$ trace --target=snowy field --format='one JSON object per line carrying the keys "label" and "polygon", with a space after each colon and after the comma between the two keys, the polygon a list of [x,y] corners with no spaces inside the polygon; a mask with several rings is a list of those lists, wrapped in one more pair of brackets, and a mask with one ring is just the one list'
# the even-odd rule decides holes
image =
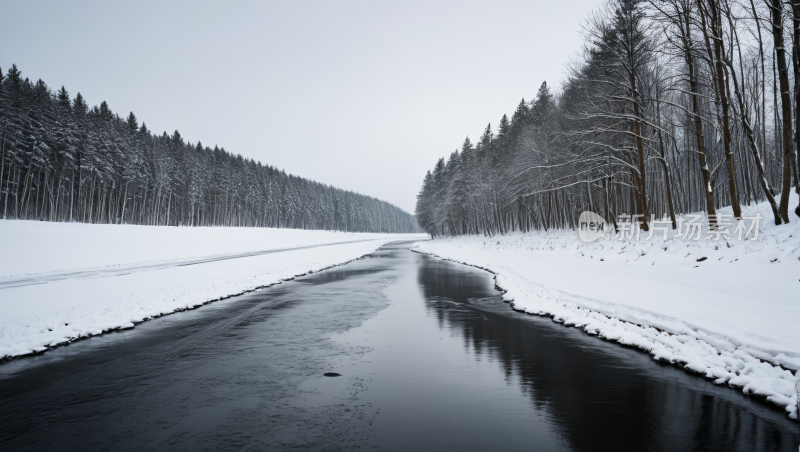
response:
{"label": "snowy field", "polygon": [[[18,221],[0,221],[3,252],[0,261],[0,359],[43,351],[53,346],[116,329],[133,327],[136,323],[158,316],[199,306],[205,303],[277,283],[304,274],[344,263],[370,253],[386,243],[399,240],[419,240],[427,236],[416,234],[373,234],[257,228],[189,228]],[[238,254],[264,253],[238,258]]]}
{"label": "snowy field", "polygon": [[[682,237],[670,230],[665,241],[662,230],[648,238],[645,232],[638,239],[626,237],[620,241],[611,230],[601,239],[588,243],[582,242],[577,231],[563,230],[491,237],[467,236],[440,239],[416,244],[414,250],[483,268],[495,273],[497,285],[506,291],[504,297],[517,310],[533,314],[551,316],[554,321],[581,328],[590,334],[645,350],[655,359],[672,362],[721,384],[739,387],[746,393],[761,396],[786,409],[792,418],[797,418],[795,374],[800,368],[800,220],[792,213],[790,225],[775,226],[767,204],[743,208],[745,217],[762,216],[757,230],[747,231],[754,222],[746,220],[747,228],[736,233],[737,222],[733,219],[727,239],[711,237],[704,227],[698,241],[696,231]],[[731,215],[731,208],[725,208],[719,213]],[[797,205],[797,195],[792,197],[791,206]],[[688,231],[684,221],[681,232]]]}

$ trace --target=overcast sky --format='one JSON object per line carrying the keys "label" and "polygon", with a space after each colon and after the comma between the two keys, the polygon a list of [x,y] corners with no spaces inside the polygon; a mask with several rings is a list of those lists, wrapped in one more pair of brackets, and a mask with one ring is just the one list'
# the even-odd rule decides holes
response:
{"label": "overcast sky", "polygon": [[425,172],[462,143],[465,136],[477,138],[489,121],[495,125],[503,113],[511,114],[521,98],[532,98],[543,81],[556,85],[563,77],[565,64],[581,45],[578,29],[601,0],[523,1],[259,1],[193,2],[4,1],[0,6],[4,19],[0,31],[0,67],[5,72],[13,62],[32,80],[41,78],[54,89],[64,85],[73,98],[80,91],[91,106],[106,100],[114,112],[126,117],[131,110],[155,132],[178,130],[187,141],[219,146],[303,177],[387,200],[413,213],[415,197]]}

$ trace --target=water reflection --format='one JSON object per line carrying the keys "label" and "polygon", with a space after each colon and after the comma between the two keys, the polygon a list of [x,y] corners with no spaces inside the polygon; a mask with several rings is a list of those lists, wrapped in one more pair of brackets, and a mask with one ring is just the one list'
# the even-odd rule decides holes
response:
{"label": "water reflection", "polygon": [[800,437],[797,424],[789,419],[779,410],[727,388],[718,386],[671,366],[655,363],[645,353],[590,337],[579,330],[556,324],[549,319],[514,312],[502,302],[489,277],[484,272],[420,255],[417,278],[425,297],[427,310],[435,315],[441,327],[460,332],[466,349],[478,358],[496,361],[503,369],[509,381],[515,381],[537,409],[546,411],[565,442],[574,450],[726,450],[757,451],[796,450]]}
{"label": "water reflection", "polygon": [[[0,450],[350,450],[355,448],[389,450],[537,450],[796,450],[798,427],[778,410],[669,366],[660,366],[643,353],[594,338],[546,319],[516,313],[503,303],[486,272],[411,253],[407,244],[386,246],[368,258],[256,292],[143,323],[133,330],[97,337],[33,357],[0,365]],[[342,377],[326,378],[325,372],[341,373]]]}

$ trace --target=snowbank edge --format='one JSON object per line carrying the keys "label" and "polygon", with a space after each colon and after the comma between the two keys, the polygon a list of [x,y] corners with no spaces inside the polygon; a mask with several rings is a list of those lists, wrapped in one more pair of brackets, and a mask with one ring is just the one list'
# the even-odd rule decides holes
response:
{"label": "snowbank edge", "polygon": [[[556,323],[560,323],[567,327],[579,328],[589,335],[625,346],[647,352],[654,360],[682,368],[688,373],[701,376],[717,385],[727,384],[732,389],[740,388],[745,396],[754,396],[777,407],[783,408],[791,419],[797,420],[800,409],[800,370],[794,375],[790,370],[740,350],[728,354],[744,363],[743,369],[750,370],[747,374],[735,375],[718,366],[710,365],[699,360],[691,361],[651,346],[647,342],[654,336],[666,336],[678,342],[680,336],[648,325],[639,325],[586,308],[574,307],[585,312],[585,317],[595,321],[582,322],[550,309],[533,308],[519,304],[512,293],[512,285],[523,285],[528,282],[518,275],[506,275],[498,271],[472,263],[446,257],[419,247],[420,243],[414,243],[409,251],[480,269],[492,274],[495,287],[503,293],[503,300],[515,311],[550,318]],[[615,331],[607,331],[599,321],[602,317],[613,323],[624,326],[627,334],[619,334]],[[712,345],[700,339],[690,338],[698,346],[721,356],[727,353],[718,350]],[[775,387],[774,381],[765,380],[783,380],[780,388]],[[644,334],[647,330],[658,331],[656,335]],[[636,329],[641,330],[638,335]]]}
{"label": "snowbank edge", "polygon": [[137,320],[124,321],[117,325],[108,327],[98,331],[83,332],[63,339],[57,342],[52,342],[24,351],[7,353],[0,357],[0,364],[14,360],[41,355],[54,349],[87,339],[98,336],[135,328],[135,326],[144,322],[172,314],[197,309],[211,303],[235,297],[284,283],[310,274],[317,273],[336,267],[342,266],[354,261],[362,259],[372,254],[381,247],[389,244],[404,241],[396,240],[381,244],[370,252],[333,264],[322,267],[316,267],[289,277],[282,278],[272,282],[239,290],[225,295],[210,298],[200,302],[183,304],[170,311],[154,313]]}

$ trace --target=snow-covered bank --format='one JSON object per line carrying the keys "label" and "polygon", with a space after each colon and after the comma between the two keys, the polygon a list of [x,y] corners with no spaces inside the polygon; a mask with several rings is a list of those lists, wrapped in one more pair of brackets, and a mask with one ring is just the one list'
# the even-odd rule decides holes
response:
{"label": "snow-covered bank", "polygon": [[[742,388],[744,392],[759,395],[786,409],[796,419],[795,372],[800,368],[800,219],[793,217],[790,225],[774,226],[767,205],[744,207],[745,216],[761,215],[758,237],[752,240],[755,231],[739,240],[734,233],[735,220],[728,239],[712,240],[704,227],[699,240],[686,240],[670,231],[665,241],[659,232],[649,239],[645,233],[637,240],[617,240],[610,230],[603,239],[589,243],[581,241],[576,231],[553,231],[492,237],[470,236],[440,239],[416,244],[415,250],[486,269],[496,274],[497,285],[506,291],[504,297],[515,309],[533,314],[552,316],[555,321],[582,328],[588,333],[648,351],[654,358],[679,364],[716,382]],[[720,213],[731,215],[729,207]],[[795,194],[791,205],[798,203]]]}
{"label": "snow-covered bank", "polygon": [[[342,264],[370,253],[386,243],[399,240],[420,240],[422,235],[392,234],[363,234],[280,229],[151,227],[0,221],[3,252],[0,262],[0,281],[11,276],[114,267],[120,268],[120,274],[102,273],[95,277],[71,278],[18,287],[0,288],[0,359],[43,351],[54,346],[114,329],[127,328],[150,318],[199,306],[205,303],[281,282],[296,276]],[[318,247],[145,271],[127,272],[126,268],[132,264],[159,262],[314,245]]]}
{"label": "snow-covered bank", "polygon": [[0,236],[3,253],[0,262],[0,278],[19,275],[39,274],[57,271],[95,268],[216,256],[229,254],[369,239],[383,239],[391,234],[350,233],[312,230],[266,228],[180,227],[124,225],[95,225],[80,223],[65,223],[9,220],[0,220]]}

